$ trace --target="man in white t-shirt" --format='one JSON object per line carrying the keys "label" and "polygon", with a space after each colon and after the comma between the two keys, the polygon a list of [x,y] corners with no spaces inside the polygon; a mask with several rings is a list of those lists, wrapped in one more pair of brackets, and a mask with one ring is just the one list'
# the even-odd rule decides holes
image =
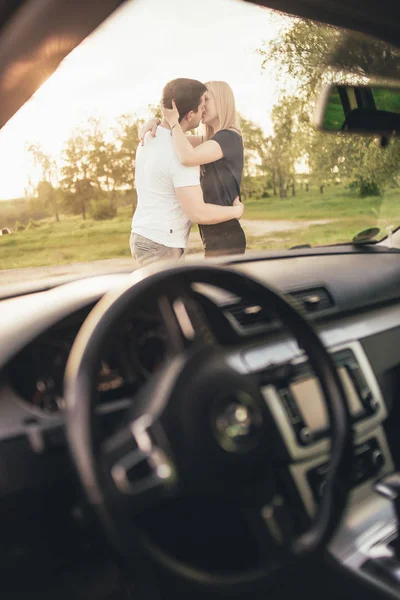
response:
{"label": "man in white t-shirt", "polygon": [[[138,199],[136,211],[133,217],[130,244],[133,257],[142,265],[165,259],[179,260],[184,252],[188,239],[192,222],[203,224],[212,224],[240,218],[243,212],[243,206],[240,202],[233,206],[222,206],[204,203],[200,182],[200,167],[185,167],[178,161],[173,147],[171,129],[164,119],[158,127],[156,137],[147,136],[145,145],[139,145],[136,153],[135,182]],[[166,106],[171,106],[174,98],[180,116],[180,124],[184,132],[196,128],[200,123],[204,109],[206,86],[199,81],[181,78],[169,82],[163,90],[162,103]]]}

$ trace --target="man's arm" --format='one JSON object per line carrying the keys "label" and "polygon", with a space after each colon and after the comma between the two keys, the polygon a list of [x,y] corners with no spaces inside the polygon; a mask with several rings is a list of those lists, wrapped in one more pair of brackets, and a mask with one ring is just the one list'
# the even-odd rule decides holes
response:
{"label": "man's arm", "polygon": [[238,198],[235,199],[233,206],[223,206],[204,203],[202,190],[200,185],[193,186],[179,187],[175,188],[176,195],[186,216],[194,223],[203,224],[215,224],[233,219],[240,219],[243,213],[244,207]]}

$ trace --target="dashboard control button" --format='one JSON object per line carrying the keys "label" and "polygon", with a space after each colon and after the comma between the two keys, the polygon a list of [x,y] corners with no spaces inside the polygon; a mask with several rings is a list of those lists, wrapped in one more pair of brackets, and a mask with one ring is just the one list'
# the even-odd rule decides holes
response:
{"label": "dashboard control button", "polygon": [[300,438],[303,443],[307,444],[311,442],[312,438],[312,434],[309,428],[307,427],[305,427],[301,429],[300,434]]}
{"label": "dashboard control button", "polygon": [[384,464],[384,458],[382,452],[378,449],[377,449],[372,452],[371,459],[372,465],[376,467],[377,470],[381,469]]}

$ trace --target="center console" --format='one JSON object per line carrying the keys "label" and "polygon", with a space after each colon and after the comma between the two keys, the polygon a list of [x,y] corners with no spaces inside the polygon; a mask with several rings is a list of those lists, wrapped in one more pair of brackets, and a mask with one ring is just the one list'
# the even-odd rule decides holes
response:
{"label": "center console", "polygon": [[[374,478],[379,475],[385,464],[384,451],[383,453],[382,444],[377,437],[371,437],[364,442],[355,446],[354,451],[355,458],[354,463],[354,470],[352,478],[352,484],[353,488],[358,486],[367,481]],[[328,470],[328,462],[324,462],[308,471],[306,477],[313,494],[314,499],[317,503],[322,496]]]}
{"label": "center console", "polygon": [[[309,445],[318,440],[326,438],[330,433],[328,417],[325,402],[321,394],[318,382],[314,376],[308,362],[296,364],[289,380],[283,382],[276,388],[283,404],[299,444],[304,446]],[[333,352],[332,357],[335,363],[349,402],[349,409],[353,422],[360,422],[374,415],[382,408],[379,397],[373,393],[353,348],[346,347],[345,349]]]}
{"label": "center console", "polygon": [[[327,410],[320,385],[304,355],[298,355],[290,360],[291,368],[286,370],[287,375],[277,383],[265,385],[262,390],[265,401],[274,419],[286,451],[289,456],[290,472],[302,499],[306,511],[312,516],[323,492],[329,462],[330,440],[330,428]],[[373,371],[362,347],[359,342],[350,342],[344,345],[332,347],[330,351],[346,394],[354,432],[354,450],[353,491],[350,503],[357,500],[359,492],[366,488],[370,489],[375,480],[394,470],[393,463],[382,424],[387,415],[387,410]]]}
{"label": "center console", "polygon": [[[400,541],[398,537],[398,517],[400,513],[400,474],[394,474],[394,464],[382,424],[387,416],[387,409],[375,376],[364,350],[359,342],[349,342],[345,344],[331,347],[330,352],[345,391],[354,434],[354,458],[352,484],[348,505],[341,525],[329,548],[330,554],[340,564],[377,587],[399,599],[400,595]],[[330,428],[326,406],[319,383],[310,365],[298,349],[287,343],[280,346],[274,357],[278,356],[280,365],[291,365],[290,369],[282,369],[283,376],[278,383],[266,385],[262,390],[265,401],[274,419],[288,457],[289,469],[306,511],[312,517],[322,496],[329,466]],[[392,478],[396,481],[397,488],[393,492]],[[247,362],[251,363],[252,356],[247,356]]]}
{"label": "center console", "polygon": [[[396,472],[383,424],[387,416],[387,409],[374,372],[361,343],[356,340],[366,335],[365,326],[351,322],[340,329],[334,324],[327,326],[320,332],[323,341],[330,352],[345,391],[353,428],[354,452],[352,487],[342,522],[328,548],[330,556],[341,568],[399,600],[400,596],[400,540],[398,524],[400,520],[400,474]],[[280,376],[279,381],[267,382],[261,391],[278,430],[276,442],[288,467],[291,477],[288,488],[291,494],[291,483],[295,485],[301,503],[310,517],[314,515],[324,490],[330,459],[330,429],[326,406],[319,383],[302,351],[294,339],[280,338],[263,347],[254,346],[246,350],[243,357],[248,372],[267,373],[272,370]],[[268,526],[274,515],[272,504],[264,518]]]}

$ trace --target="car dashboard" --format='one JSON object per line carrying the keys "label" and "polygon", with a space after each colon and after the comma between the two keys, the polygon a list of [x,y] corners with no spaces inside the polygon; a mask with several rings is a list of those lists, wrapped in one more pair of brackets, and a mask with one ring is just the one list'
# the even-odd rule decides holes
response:
{"label": "car dashboard", "polygon": [[[342,525],[330,545],[331,555],[338,563],[366,578],[371,576],[362,569],[370,554],[396,534],[396,520],[391,501],[376,492],[376,482],[394,470],[400,451],[396,433],[399,408],[397,398],[400,381],[400,272],[398,251],[358,251],[345,247],[331,250],[249,258],[221,263],[275,287],[292,298],[314,324],[335,362],[349,401],[349,409],[353,424],[355,465],[350,499]],[[131,274],[112,274],[82,279],[1,300],[0,323],[2,342],[0,350],[0,503],[17,494],[24,496],[49,481],[62,481],[71,475],[59,465],[70,465],[65,436],[63,381],[66,364],[77,333],[92,309],[103,295],[127,283]],[[253,373],[262,380],[263,373],[272,367],[291,365],[291,375],[279,385],[262,385],[263,396],[280,434],[282,460],[289,456],[292,492],[307,515],[313,516],[323,491],[329,453],[329,425],[318,387],[302,351],[291,334],[283,329],[267,310],[212,286],[198,284],[195,296],[211,323],[218,342],[227,351],[231,366],[242,373]],[[167,333],[154,303],[131,315],[121,331],[116,332],[99,364],[96,385],[99,412],[109,426],[131,406],[140,387],[153,375],[168,353]],[[264,522],[273,531],[276,524],[267,510]],[[53,462],[55,454],[62,457],[55,468]]]}

